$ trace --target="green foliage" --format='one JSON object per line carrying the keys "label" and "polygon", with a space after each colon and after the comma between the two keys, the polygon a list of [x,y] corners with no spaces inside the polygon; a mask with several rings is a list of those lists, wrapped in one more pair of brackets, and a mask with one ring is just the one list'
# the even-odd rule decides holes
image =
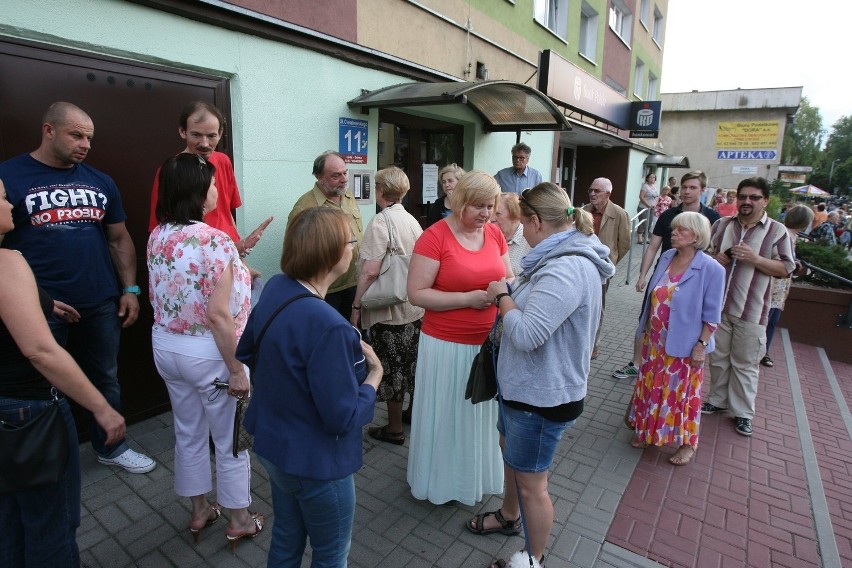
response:
{"label": "green foliage", "polygon": [[778,219],[783,202],[781,198],[776,195],[770,194],[770,198],[765,211],[770,218],[774,219]]}
{"label": "green foliage", "polygon": [[[852,116],[842,116],[833,126],[825,147],[824,158],[819,173],[827,178],[831,174],[831,187],[826,186],[823,188],[831,192],[834,187],[840,188],[840,194],[848,193],[846,188],[852,185]],[[834,166],[832,176],[832,163]]]}
{"label": "green foliage", "polygon": [[786,129],[782,149],[782,163],[788,165],[817,166],[821,155],[820,149],[825,131],[822,124],[822,118],[818,107],[812,106],[807,97],[802,97],[800,105],[794,117],[794,122]]}
{"label": "green foliage", "polygon": [[[800,240],[796,246],[796,254],[798,258],[847,279],[852,281],[852,262],[848,258],[846,248],[841,245],[828,246],[822,243],[813,243]],[[811,272],[805,279],[821,285],[832,287],[849,288],[848,286],[835,279],[817,273]]]}

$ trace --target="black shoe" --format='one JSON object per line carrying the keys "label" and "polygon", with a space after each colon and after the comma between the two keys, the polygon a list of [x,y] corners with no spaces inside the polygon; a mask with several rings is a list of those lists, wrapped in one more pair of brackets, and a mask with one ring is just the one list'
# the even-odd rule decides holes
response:
{"label": "black shoe", "polygon": [[751,419],[738,417],[735,420],[736,424],[735,429],[737,433],[746,436],[751,436],[753,432],[751,424]]}
{"label": "black shoe", "polygon": [[701,414],[713,414],[717,412],[722,412],[728,409],[717,407],[707,402],[704,402],[701,407]]}
{"label": "black shoe", "polygon": [[772,359],[767,355],[761,359],[760,364],[766,367],[770,367],[770,368],[774,366],[774,363]]}

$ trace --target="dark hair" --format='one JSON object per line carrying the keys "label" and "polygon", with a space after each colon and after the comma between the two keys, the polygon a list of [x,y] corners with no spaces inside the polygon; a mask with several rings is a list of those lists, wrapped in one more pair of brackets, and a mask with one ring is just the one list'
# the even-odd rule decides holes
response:
{"label": "dark hair", "polygon": [[185,130],[188,129],[188,123],[189,117],[199,112],[204,112],[209,113],[215,116],[219,123],[219,131],[223,130],[225,126],[225,118],[222,112],[215,106],[205,101],[193,101],[185,106],[182,111],[179,120],[179,126]]}
{"label": "dark hair", "polygon": [[198,155],[187,153],[181,153],[166,160],[160,168],[158,179],[158,199],[155,211],[157,219],[160,223],[171,222],[178,224],[188,224],[194,221],[200,221],[203,217],[203,206],[215,172],[215,167]]}
{"label": "dark hair", "polygon": [[308,280],[328,272],[339,262],[352,235],[348,217],[342,210],[330,207],[314,207],[299,212],[287,225],[281,259],[281,270],[290,277],[296,279]]}
{"label": "dark hair", "polygon": [[742,180],[737,187],[737,194],[739,195],[740,190],[745,187],[751,187],[760,189],[764,198],[768,198],[770,190],[769,185],[766,179],[761,177],[753,177]]}
{"label": "dark hair", "polygon": [[796,205],[787,209],[784,219],[784,225],[788,228],[799,231],[805,229],[812,221],[814,216],[813,212],[809,207],[802,205]]}
{"label": "dark hair", "polygon": [[338,152],[331,150],[327,150],[321,154],[314,160],[312,174],[315,176],[323,175],[326,161],[328,157],[333,155],[338,157],[344,159],[342,155]]}

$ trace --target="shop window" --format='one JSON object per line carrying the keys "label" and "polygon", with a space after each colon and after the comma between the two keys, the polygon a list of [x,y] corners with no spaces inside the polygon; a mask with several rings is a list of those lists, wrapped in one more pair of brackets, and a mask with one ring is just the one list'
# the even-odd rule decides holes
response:
{"label": "shop window", "polygon": [[534,0],[534,17],[537,22],[551,30],[555,34],[564,40],[567,36],[568,12],[568,0]]}
{"label": "shop window", "polygon": [[578,52],[590,61],[594,62],[596,58],[598,22],[599,22],[598,14],[589,4],[584,1],[581,6],[579,46]]}

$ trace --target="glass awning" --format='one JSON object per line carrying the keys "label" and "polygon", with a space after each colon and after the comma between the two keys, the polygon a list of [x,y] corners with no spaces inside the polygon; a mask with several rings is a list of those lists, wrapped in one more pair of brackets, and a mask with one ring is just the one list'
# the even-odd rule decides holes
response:
{"label": "glass awning", "polygon": [[646,158],[644,162],[645,165],[652,165],[663,166],[671,168],[689,168],[690,166],[688,157],[684,156],[670,156],[661,154],[659,155],[651,155]]}
{"label": "glass awning", "polygon": [[450,104],[463,104],[472,109],[483,121],[484,131],[553,131],[572,130],[567,120],[549,98],[534,88],[517,82],[499,80],[497,81],[425,83],[408,83],[391,86],[368,92],[348,102],[349,107],[365,112],[372,108],[384,108]]}

